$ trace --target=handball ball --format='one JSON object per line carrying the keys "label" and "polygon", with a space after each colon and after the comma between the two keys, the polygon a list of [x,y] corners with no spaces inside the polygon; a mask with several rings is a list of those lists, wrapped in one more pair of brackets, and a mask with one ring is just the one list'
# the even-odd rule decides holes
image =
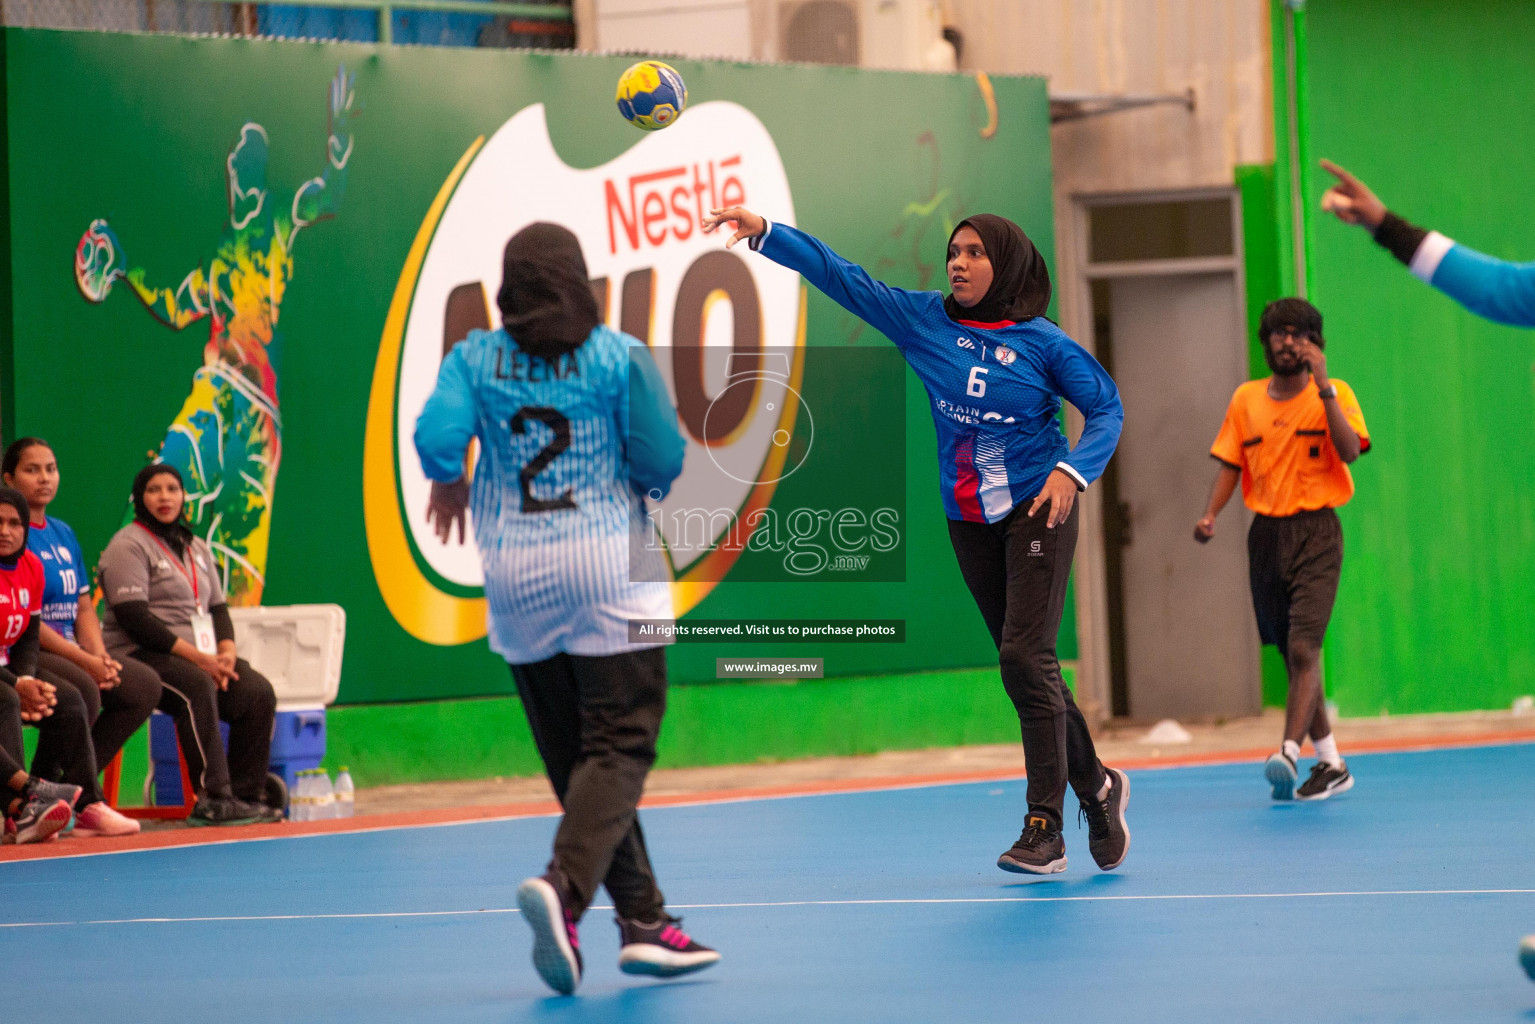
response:
{"label": "handball ball", "polygon": [[668,126],[681,116],[687,105],[687,89],[681,76],[673,67],[658,61],[643,61],[625,69],[618,82],[616,98],[618,108],[623,117],[635,126],[647,131],[659,130]]}

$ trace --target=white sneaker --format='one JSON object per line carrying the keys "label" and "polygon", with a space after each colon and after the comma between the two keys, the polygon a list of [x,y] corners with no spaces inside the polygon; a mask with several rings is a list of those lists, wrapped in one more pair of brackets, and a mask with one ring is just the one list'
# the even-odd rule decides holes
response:
{"label": "white sneaker", "polygon": [[1288,801],[1294,798],[1297,775],[1296,762],[1281,751],[1270,756],[1265,763],[1265,776],[1271,787],[1272,800],[1280,801]]}
{"label": "white sneaker", "polygon": [[79,836],[121,836],[137,834],[142,829],[139,822],[123,815],[103,801],[96,801],[79,810],[76,815],[74,833]]}

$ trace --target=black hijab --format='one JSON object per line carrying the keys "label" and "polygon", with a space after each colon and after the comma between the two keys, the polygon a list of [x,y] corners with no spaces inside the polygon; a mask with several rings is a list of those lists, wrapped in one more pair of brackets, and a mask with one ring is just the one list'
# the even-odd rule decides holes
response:
{"label": "black hijab", "polygon": [[600,320],[580,245],[574,234],[557,224],[539,222],[528,226],[514,235],[506,245],[503,257],[503,280],[496,300],[506,329],[521,350],[552,363],[562,355],[577,350]]}
{"label": "black hijab", "polygon": [[152,463],[139,471],[134,480],[132,490],[132,501],[135,521],[164,542],[178,558],[182,558],[194,535],[185,522],[185,498],[183,498],[182,514],[170,523],[164,523],[157,519],[145,504],[144,497],[148,484],[155,477],[163,474],[173,476],[185,492],[185,486],[180,473],[175,467],[165,463]]}
{"label": "black hijab", "polygon": [[17,511],[23,525],[22,544],[12,556],[0,556],[0,565],[7,569],[14,569],[26,549],[30,526],[30,509],[25,499],[19,491],[8,487],[0,487],[0,503],[12,505]]}
{"label": "black hijab", "polygon": [[1002,321],[1022,322],[1045,314],[1051,298],[1051,285],[1047,266],[1034,244],[1015,222],[997,215],[983,214],[967,218],[956,225],[949,239],[949,245],[960,229],[969,225],[980,236],[993,269],[993,281],[980,302],[969,308],[960,305],[950,293],[944,298],[945,310],[951,319],[990,323]]}

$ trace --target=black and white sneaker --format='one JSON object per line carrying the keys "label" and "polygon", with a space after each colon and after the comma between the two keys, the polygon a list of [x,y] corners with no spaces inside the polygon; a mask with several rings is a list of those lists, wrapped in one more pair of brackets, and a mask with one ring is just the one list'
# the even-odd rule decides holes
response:
{"label": "black and white sneaker", "polygon": [[1265,763],[1265,775],[1271,786],[1272,798],[1277,801],[1288,801],[1294,797],[1297,774],[1296,762],[1281,751],[1270,756]]}
{"label": "black and white sneaker", "polygon": [[544,876],[526,879],[517,890],[518,905],[534,934],[533,963],[541,978],[554,990],[565,995],[572,994],[582,978],[583,964],[574,916],[566,905],[561,882],[552,869]]}
{"label": "black and white sneaker", "polygon": [[716,950],[698,943],[680,929],[680,920],[663,914],[657,921],[647,924],[614,916],[619,929],[621,946],[619,957],[620,970],[628,974],[662,977],[675,977],[707,968],[720,960],[721,956]]}
{"label": "black and white sneaker", "polygon": [[1128,805],[1130,786],[1128,776],[1121,769],[1105,768],[1110,790],[1103,800],[1081,801],[1080,812],[1089,822],[1089,849],[1100,870],[1113,870],[1123,862],[1130,844],[1130,835],[1126,823],[1125,812]]}
{"label": "black and white sneaker", "polygon": [[1026,825],[1019,838],[1011,848],[999,857],[996,865],[1003,870],[1016,873],[1046,874],[1062,872],[1067,866],[1064,841],[1059,830],[1051,827],[1049,822],[1041,816],[1031,815],[1026,820]]}
{"label": "black and white sneaker", "polygon": [[1297,790],[1294,797],[1298,800],[1322,800],[1352,788],[1355,783],[1344,761],[1334,765],[1319,760],[1313,767],[1307,780]]}
{"label": "black and white sneaker", "polygon": [[231,797],[211,797],[206,795],[198,799],[186,822],[189,827],[207,827],[248,825],[262,821],[263,810]]}

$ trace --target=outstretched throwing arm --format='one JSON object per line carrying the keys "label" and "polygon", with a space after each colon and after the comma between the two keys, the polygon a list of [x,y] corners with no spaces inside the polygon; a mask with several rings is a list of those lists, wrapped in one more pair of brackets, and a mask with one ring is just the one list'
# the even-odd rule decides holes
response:
{"label": "outstretched throwing arm", "polygon": [[77,246],[75,269],[77,283],[83,296],[94,304],[105,301],[117,279],[125,279],[143,304],[158,320],[175,329],[181,329],[209,314],[209,293],[206,275],[200,267],[192,270],[175,289],[150,286],[146,282],[146,271],[142,268],[124,269],[127,262],[121,244],[105,219],[97,219],[86,229]]}

